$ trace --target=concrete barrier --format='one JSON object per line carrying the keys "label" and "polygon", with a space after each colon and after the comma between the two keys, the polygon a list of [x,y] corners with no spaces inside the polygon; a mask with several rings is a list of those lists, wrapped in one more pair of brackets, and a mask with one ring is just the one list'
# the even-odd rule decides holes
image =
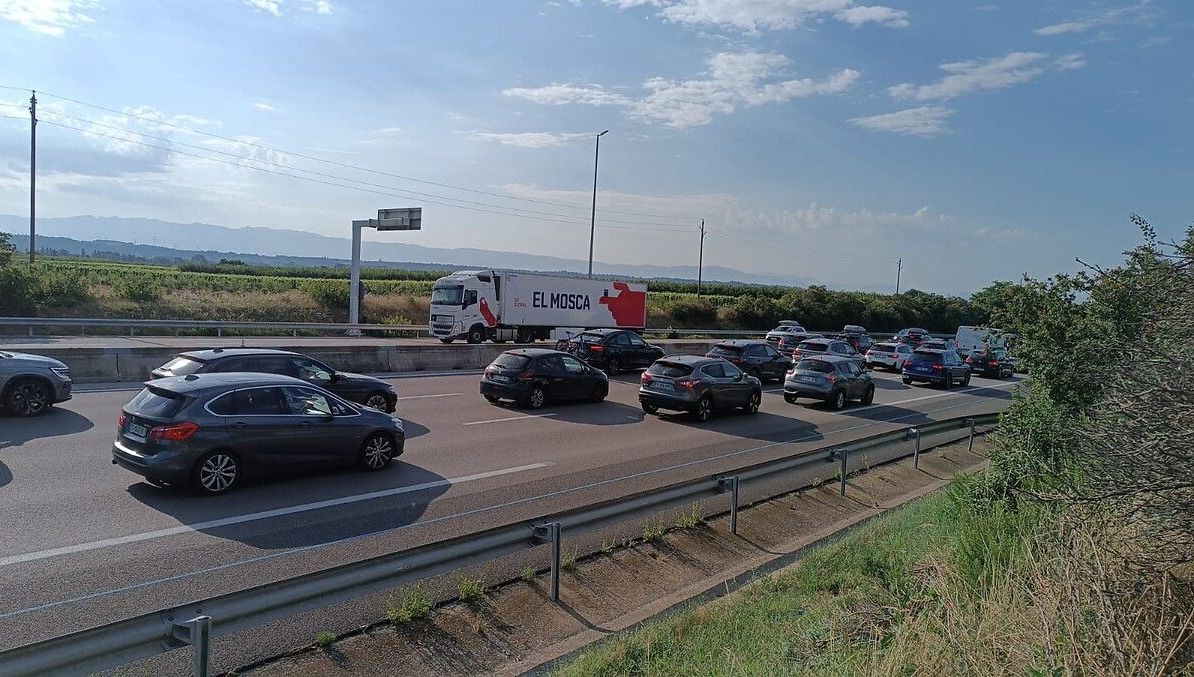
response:
{"label": "concrete barrier", "polygon": [[[309,340],[300,346],[288,345],[286,339],[280,339],[275,345],[264,345],[260,339],[256,342],[259,347],[271,347],[299,352],[324,362],[341,371],[367,373],[406,373],[481,370],[504,351],[521,346],[488,344],[472,345],[437,345],[381,344],[355,345],[347,340],[328,339],[326,344],[312,346]],[[168,361],[180,352],[197,349],[159,346],[131,347],[60,347],[46,346],[27,351],[61,360],[71,369],[72,378],[79,383],[136,382],[148,379],[150,372]],[[667,354],[704,354],[715,342],[706,340],[665,340],[651,342],[663,348]],[[524,347],[551,347],[546,342]],[[213,339],[212,347],[221,346],[220,339]]]}

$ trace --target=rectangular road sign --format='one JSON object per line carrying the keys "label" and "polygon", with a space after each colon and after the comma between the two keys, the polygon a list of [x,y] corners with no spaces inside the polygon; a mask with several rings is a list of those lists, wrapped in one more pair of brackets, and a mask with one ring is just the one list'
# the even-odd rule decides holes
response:
{"label": "rectangular road sign", "polygon": [[378,209],[378,230],[421,230],[421,208],[397,208],[393,209]]}

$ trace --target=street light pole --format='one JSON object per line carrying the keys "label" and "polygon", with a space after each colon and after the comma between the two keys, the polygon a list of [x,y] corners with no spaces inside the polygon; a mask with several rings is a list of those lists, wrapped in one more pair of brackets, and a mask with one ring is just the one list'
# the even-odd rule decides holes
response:
{"label": "street light pole", "polygon": [[36,135],[37,118],[36,107],[37,103],[35,91],[31,93],[29,109],[31,125],[30,150],[30,233],[28,256],[30,264],[34,262],[36,249]]}
{"label": "street light pole", "polygon": [[588,266],[588,276],[591,280],[593,271],[593,256],[595,225],[595,206],[597,186],[598,166],[600,138],[611,130],[607,129],[596,135],[594,163],[594,172],[592,202],[590,240]]}
{"label": "street light pole", "polygon": [[697,294],[698,300],[701,296],[702,288],[703,266],[703,241],[705,237],[705,223],[704,219],[701,219],[700,230],[700,240],[698,264],[698,281]]}

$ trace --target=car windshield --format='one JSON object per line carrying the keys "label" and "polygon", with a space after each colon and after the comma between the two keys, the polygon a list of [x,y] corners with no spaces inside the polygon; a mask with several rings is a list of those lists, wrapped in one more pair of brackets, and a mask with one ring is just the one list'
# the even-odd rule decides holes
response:
{"label": "car windshield", "polygon": [[915,362],[932,363],[942,363],[942,354],[934,352],[920,351],[913,351],[913,354],[911,360]]}
{"label": "car windshield", "polygon": [[828,348],[828,343],[805,341],[798,346],[798,349],[804,352],[825,352]]}
{"label": "car windshield", "polygon": [[161,389],[145,387],[126,406],[126,410],[133,414],[151,418],[171,418],[180,410],[185,401],[185,397],[181,394]]}
{"label": "car windshield", "polygon": [[720,344],[713,347],[710,351],[711,354],[720,355],[739,356],[744,352],[744,348],[741,346],[726,344]]}
{"label": "car windshield", "polygon": [[203,366],[203,362],[191,359],[184,356],[179,356],[162,366],[162,369],[169,372],[174,375],[186,375],[194,373]]}
{"label": "car windshield", "polygon": [[834,371],[834,365],[825,360],[815,359],[804,359],[799,362],[796,367],[796,371],[810,371],[822,373],[830,373]]}
{"label": "car windshield", "polygon": [[648,373],[657,376],[670,377],[674,378],[688,375],[692,373],[692,367],[681,363],[657,361],[650,366]]}
{"label": "car windshield", "polygon": [[430,303],[434,305],[460,305],[463,301],[463,285],[457,285],[455,286],[443,286],[433,288],[431,295]]}
{"label": "car windshield", "polygon": [[506,353],[499,356],[491,363],[491,366],[501,369],[512,370],[521,370],[528,364],[529,358],[525,356]]}

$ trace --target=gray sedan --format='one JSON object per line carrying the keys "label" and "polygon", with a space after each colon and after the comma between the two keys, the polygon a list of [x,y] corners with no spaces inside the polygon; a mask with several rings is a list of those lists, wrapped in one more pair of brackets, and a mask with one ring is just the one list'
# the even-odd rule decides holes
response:
{"label": "gray sedan", "polygon": [[356,464],[365,471],[380,471],[403,452],[405,437],[401,420],[383,412],[353,404],[325,390],[292,377],[236,372],[192,375],[153,380],[124,407],[118,419],[117,436],[112,449],[112,462],[159,485],[188,486],[204,494],[220,494],[235,488],[247,474],[268,475],[288,467]]}

